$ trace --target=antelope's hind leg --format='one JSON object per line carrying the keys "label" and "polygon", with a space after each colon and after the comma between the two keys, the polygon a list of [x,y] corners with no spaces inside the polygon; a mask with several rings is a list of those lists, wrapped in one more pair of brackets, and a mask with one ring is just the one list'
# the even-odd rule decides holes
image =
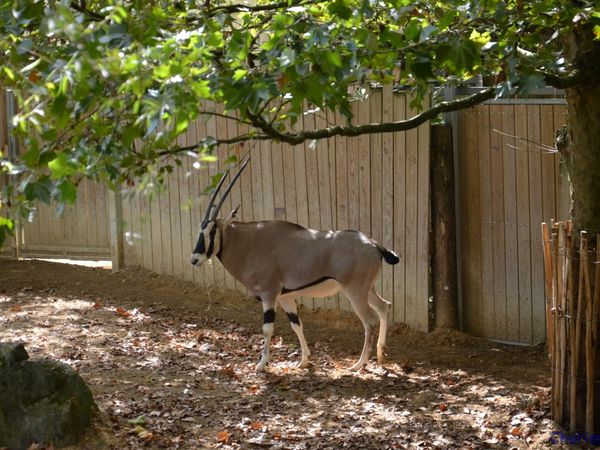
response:
{"label": "antelope's hind leg", "polygon": [[297,306],[295,298],[279,298],[278,300],[288,317],[291,326],[298,338],[300,343],[302,354],[301,360],[296,367],[300,368],[304,368],[308,366],[310,353],[303,331],[303,325],[299,318]]}
{"label": "antelope's hind leg", "polygon": [[379,364],[383,364],[388,324],[388,317],[391,307],[391,303],[382,298],[375,290],[373,286],[369,292],[369,304],[376,312],[379,318],[379,334],[377,344],[377,358]]}
{"label": "antelope's hind leg", "polygon": [[365,339],[361,355],[357,363],[350,368],[351,371],[357,371],[366,365],[369,359],[370,354],[375,334],[375,327],[377,323],[377,318],[375,313],[369,304],[368,300],[369,292],[365,290],[346,289],[342,288],[344,293],[351,303],[355,312],[363,324],[365,333]]}

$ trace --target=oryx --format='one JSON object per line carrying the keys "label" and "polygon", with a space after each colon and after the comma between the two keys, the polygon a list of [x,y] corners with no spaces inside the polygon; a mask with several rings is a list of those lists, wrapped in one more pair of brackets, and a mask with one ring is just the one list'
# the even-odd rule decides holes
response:
{"label": "oryx", "polygon": [[239,208],[235,208],[225,220],[216,218],[224,200],[248,163],[249,157],[243,164],[214,208],[214,201],[227,176],[227,171],[212,194],[200,227],[199,237],[191,258],[192,265],[199,265],[216,255],[230,274],[247,288],[248,292],[262,302],[264,317],[263,325],[264,345],[262,356],[256,368],[263,371],[270,359],[269,346],[274,327],[275,313],[277,301],[283,307],[300,342],[302,357],[297,367],[307,367],[310,352],[304,336],[302,323],[299,319],[295,297],[301,296],[318,297],[331,296],[341,290],[349,300],[364,326],[365,338],[360,359],[350,370],[358,370],[366,364],[369,358],[378,317],[379,321],[379,333],[377,345],[378,363],[383,362],[389,311],[392,305],[377,294],[374,285],[383,258],[388,264],[396,264],[399,260],[398,255],[358,231],[319,231],[305,228],[297,224],[281,221],[238,222],[233,220]]}

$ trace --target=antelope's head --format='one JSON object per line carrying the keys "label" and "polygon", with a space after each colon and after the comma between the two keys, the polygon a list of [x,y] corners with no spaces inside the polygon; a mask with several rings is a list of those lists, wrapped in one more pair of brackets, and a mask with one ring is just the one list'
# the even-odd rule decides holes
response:
{"label": "antelope's head", "polygon": [[216,187],[211,196],[203,219],[200,226],[199,236],[191,257],[191,264],[199,266],[213,256],[220,254],[222,241],[221,236],[223,226],[231,222],[239,210],[239,206],[234,209],[225,220],[218,220],[217,216],[227,196],[249,162],[250,158],[248,157],[230,183],[216,206],[214,204],[215,200],[229,173],[229,169],[223,176]]}

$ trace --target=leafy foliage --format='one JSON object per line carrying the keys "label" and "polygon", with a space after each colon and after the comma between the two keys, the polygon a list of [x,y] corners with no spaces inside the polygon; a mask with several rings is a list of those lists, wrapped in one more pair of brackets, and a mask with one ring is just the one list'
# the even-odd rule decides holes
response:
{"label": "leafy foliage", "polygon": [[[14,121],[14,131],[22,141],[25,151],[10,170],[20,177],[15,189],[3,192],[2,204],[11,195],[16,206],[36,200],[73,203],[79,181],[84,177],[96,178],[114,188],[122,183],[155,184],[184,157],[204,158],[215,145],[254,139],[275,139],[297,144],[310,137],[291,131],[306,107],[339,110],[347,119],[346,131],[353,126],[350,104],[354,99],[352,87],[373,83],[391,83],[415,90],[417,103],[427,97],[432,82],[457,84],[479,74],[493,81],[501,95],[517,87],[522,94],[551,78],[557,80],[574,72],[564,53],[563,39],[573,27],[590,23],[600,30],[600,14],[591,2],[476,0],[425,1],[389,0],[260,0],[241,4],[228,0],[163,0],[144,2],[137,0],[86,1],[0,0],[0,83],[14,91],[20,110]],[[248,132],[224,142],[208,136],[184,148],[175,140],[195,119],[222,114],[247,126]]]}

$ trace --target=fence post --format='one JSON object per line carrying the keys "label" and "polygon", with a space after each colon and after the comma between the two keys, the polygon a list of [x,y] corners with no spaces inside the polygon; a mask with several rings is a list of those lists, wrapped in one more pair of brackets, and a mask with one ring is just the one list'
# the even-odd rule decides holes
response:
{"label": "fence post", "polygon": [[451,126],[447,124],[439,124],[431,126],[431,188],[433,243],[432,268],[432,277],[435,327],[443,327],[456,329],[458,325],[457,265],[456,250],[456,227],[454,177],[454,164],[452,130]]}
{"label": "fence post", "polygon": [[[462,289],[462,250],[461,221],[462,207],[459,196],[461,179],[459,159],[461,149],[459,145],[458,120],[458,112],[445,113],[442,117],[444,122],[450,125],[452,135],[451,140],[453,161],[454,199],[455,228],[454,239],[455,237],[456,276],[456,305],[458,317],[458,330],[464,330],[463,304]],[[444,101],[450,101],[454,100],[458,97],[457,87],[449,85],[444,85]]]}
{"label": "fence post", "polygon": [[122,198],[120,190],[108,190],[109,214],[111,247],[112,271],[115,272],[124,267],[123,226],[122,203]]}

